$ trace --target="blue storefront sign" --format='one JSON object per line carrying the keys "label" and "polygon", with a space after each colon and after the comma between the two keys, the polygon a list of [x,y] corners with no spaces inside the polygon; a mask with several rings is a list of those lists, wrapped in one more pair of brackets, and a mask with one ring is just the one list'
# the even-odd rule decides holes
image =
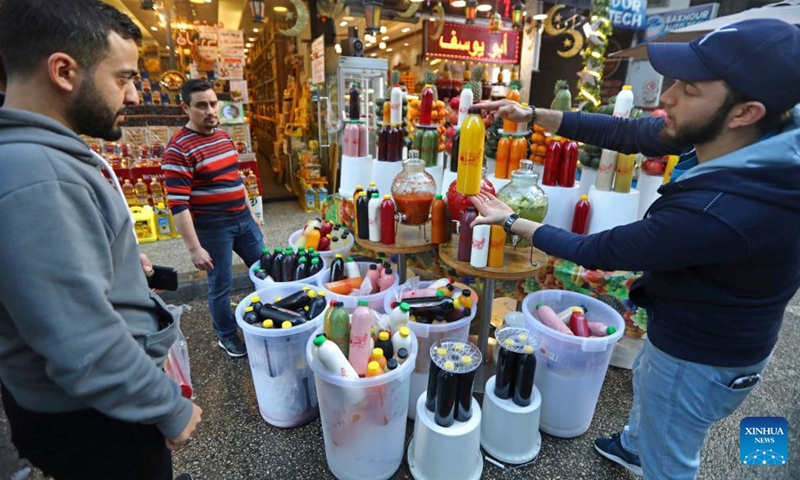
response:
{"label": "blue storefront sign", "polygon": [[647,11],[647,0],[611,0],[609,6],[609,19],[611,20],[613,28],[629,29],[634,30],[646,30]]}
{"label": "blue storefront sign", "polygon": [[716,18],[719,6],[719,3],[711,3],[693,7],[654,14],[647,16],[646,31],[644,32],[642,41],[651,41],[672,31]]}

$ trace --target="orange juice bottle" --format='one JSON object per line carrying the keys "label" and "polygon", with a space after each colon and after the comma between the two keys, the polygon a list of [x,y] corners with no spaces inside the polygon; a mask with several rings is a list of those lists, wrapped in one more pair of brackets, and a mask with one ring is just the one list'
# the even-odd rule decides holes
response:
{"label": "orange juice bottle", "polygon": [[522,135],[515,135],[511,143],[511,146],[508,164],[508,173],[510,174],[519,169],[521,160],[528,157],[527,156],[528,145],[526,137]]}
{"label": "orange juice bottle", "polygon": [[467,118],[463,121],[460,137],[458,167],[456,183],[457,192],[466,195],[475,195],[479,193],[482,176],[485,135],[485,125],[480,113],[480,109],[470,108]]}
{"label": "orange juice bottle", "polygon": [[372,361],[368,363],[367,371],[365,377],[373,377],[378,376],[384,373],[380,366],[380,364],[376,361]]}
{"label": "orange juice bottle", "polygon": [[[513,84],[508,91],[506,98],[513,101],[518,102],[520,101],[520,94],[517,86]],[[505,133],[512,134],[517,131],[517,123],[509,120],[505,119],[503,123],[503,130]]]}
{"label": "orange juice bottle", "polygon": [[502,226],[496,225],[492,225],[490,231],[490,246],[488,254],[488,266],[495,268],[502,268],[504,264],[504,251],[506,239],[506,233]]}
{"label": "orange juice bottle", "polygon": [[499,179],[509,179],[509,162],[512,140],[509,134],[503,134],[501,138],[498,142],[496,160],[495,177]]}

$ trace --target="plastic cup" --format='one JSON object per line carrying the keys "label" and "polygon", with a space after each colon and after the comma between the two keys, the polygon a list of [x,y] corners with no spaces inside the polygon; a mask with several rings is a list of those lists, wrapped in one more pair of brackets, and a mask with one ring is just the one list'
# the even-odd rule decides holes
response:
{"label": "plastic cup", "polygon": [[[523,301],[522,310],[526,317],[528,326],[541,339],[541,346],[536,352],[537,363],[534,382],[542,397],[540,429],[546,433],[563,438],[572,438],[585,433],[589,428],[615,345],[624,333],[624,321],[614,309],[599,300],[582,294],[560,290],[544,290],[529,294]],[[557,312],[573,306],[585,306],[587,310],[586,316],[589,321],[605,323],[616,328],[616,333],[605,337],[585,338],[565,335],[543,325],[535,316],[535,308],[538,303],[547,305]]]}
{"label": "plastic cup", "polygon": [[[416,401],[420,394],[425,391],[427,387],[430,365],[430,346],[445,338],[467,342],[471,322],[476,317],[478,300],[473,297],[474,305],[469,316],[457,321],[440,324],[427,324],[409,321],[407,325],[417,338],[419,349],[414,370],[411,375],[411,393],[409,399],[409,419],[416,420]],[[406,282],[403,286],[399,286],[391,295],[387,295],[384,301],[384,313],[391,313],[391,303],[399,300],[400,290],[405,287],[412,288],[410,282]],[[431,285],[432,281],[419,281],[412,290],[424,289]]]}
{"label": "plastic cup", "polygon": [[320,412],[327,463],[332,473],[340,480],[382,480],[390,478],[398,469],[403,458],[406,429],[410,376],[418,349],[416,338],[411,334],[412,343],[408,360],[393,371],[374,377],[355,380],[343,378],[325,369],[317,359],[314,352],[313,337],[323,332],[320,327],[307,342],[306,351],[307,360],[315,375],[315,382],[320,401]]}
{"label": "plastic cup", "polygon": [[[325,268],[317,279],[317,283],[320,289],[326,293],[326,297],[331,301],[340,301],[344,304],[343,306],[350,314],[358,305],[358,301],[363,300],[368,300],[370,308],[380,313],[384,313],[384,301],[387,296],[396,289],[399,284],[399,277],[397,272],[393,272],[394,280],[392,287],[379,293],[362,296],[348,295],[343,295],[332,292],[326,289],[323,284],[330,282],[330,268]],[[366,273],[370,265],[375,262],[356,262],[362,275],[362,279],[366,277]]]}
{"label": "plastic cup", "polygon": [[244,309],[250,305],[252,296],[259,296],[262,303],[271,303],[278,297],[285,297],[307,286],[314,289],[314,285],[302,283],[274,283],[249,295],[239,303],[235,311],[236,320],[244,335],[254,385],[260,413],[265,422],[278,427],[289,428],[302,425],[317,417],[319,411],[316,388],[313,378],[313,373],[306,361],[305,346],[314,330],[321,327],[323,321],[324,313],[301,325],[286,329],[267,329],[247,324],[243,319]]}

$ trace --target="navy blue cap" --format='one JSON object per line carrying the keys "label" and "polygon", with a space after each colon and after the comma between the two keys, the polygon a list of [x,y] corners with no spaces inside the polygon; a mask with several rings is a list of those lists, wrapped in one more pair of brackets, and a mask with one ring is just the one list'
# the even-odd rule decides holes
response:
{"label": "navy blue cap", "polygon": [[770,19],[753,19],[726,25],[686,43],[653,42],[648,44],[649,61],[657,72],[667,77],[687,81],[723,80],[750,99],[763,103],[768,110],[779,112],[789,110],[800,101],[800,28],[780,20]]}

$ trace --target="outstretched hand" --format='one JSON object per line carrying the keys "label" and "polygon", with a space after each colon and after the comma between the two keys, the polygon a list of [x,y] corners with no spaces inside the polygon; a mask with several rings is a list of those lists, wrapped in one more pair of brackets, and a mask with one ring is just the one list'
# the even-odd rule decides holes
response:
{"label": "outstretched hand", "polygon": [[471,108],[479,108],[488,111],[496,111],[495,117],[498,117],[519,123],[526,123],[531,120],[532,114],[532,109],[528,107],[524,107],[514,101],[505,99],[495,101],[478,103],[471,106]]}
{"label": "outstretched hand", "polygon": [[482,192],[473,196],[469,196],[469,199],[481,215],[476,218],[469,226],[474,227],[475,225],[486,224],[490,225],[495,224],[500,225],[504,223],[507,218],[515,212],[510,207],[490,193]]}

